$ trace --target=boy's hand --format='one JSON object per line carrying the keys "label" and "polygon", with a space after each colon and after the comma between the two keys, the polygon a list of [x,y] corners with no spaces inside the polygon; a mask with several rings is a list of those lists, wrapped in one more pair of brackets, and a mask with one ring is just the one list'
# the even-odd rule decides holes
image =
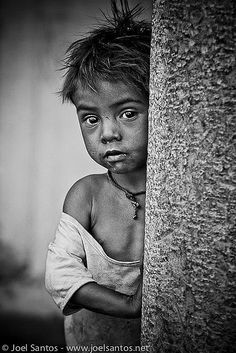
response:
{"label": "boy's hand", "polygon": [[142,281],[141,281],[137,289],[136,293],[132,296],[130,298],[131,313],[131,317],[136,318],[140,317],[141,315],[142,296]]}

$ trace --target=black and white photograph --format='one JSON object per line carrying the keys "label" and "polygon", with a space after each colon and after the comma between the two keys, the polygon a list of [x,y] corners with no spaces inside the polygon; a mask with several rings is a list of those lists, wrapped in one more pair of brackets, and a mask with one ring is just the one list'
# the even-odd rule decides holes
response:
{"label": "black and white photograph", "polygon": [[1,311],[0,322],[1,352],[124,352],[177,353],[234,353],[236,349],[236,319],[235,310],[236,278],[235,274],[236,198],[235,148],[236,122],[235,4],[233,0],[85,0],[0,0],[1,31],[0,36],[0,154],[0,200],[1,204],[0,233],[0,287]]}

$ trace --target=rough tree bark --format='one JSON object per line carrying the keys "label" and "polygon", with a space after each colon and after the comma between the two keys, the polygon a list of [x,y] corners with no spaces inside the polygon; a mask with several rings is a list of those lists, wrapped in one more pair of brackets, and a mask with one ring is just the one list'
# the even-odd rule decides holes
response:
{"label": "rough tree bark", "polygon": [[235,33],[234,10],[234,1],[214,0],[203,1],[197,0],[154,0],[152,49],[151,60],[149,150],[146,211],[146,221],[142,329],[142,345],[150,345],[150,352],[174,352],[229,353],[235,351],[234,341],[236,332],[235,309],[235,219],[236,201],[235,192],[236,178],[234,165],[236,128],[234,112],[236,74],[234,40]]}

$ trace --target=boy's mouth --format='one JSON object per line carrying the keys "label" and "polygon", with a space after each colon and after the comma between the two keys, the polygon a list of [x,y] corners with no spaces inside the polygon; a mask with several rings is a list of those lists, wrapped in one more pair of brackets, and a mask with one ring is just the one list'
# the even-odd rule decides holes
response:
{"label": "boy's mouth", "polygon": [[108,150],[105,154],[104,156],[106,160],[110,162],[114,162],[123,160],[126,156],[126,153],[123,152],[118,150]]}

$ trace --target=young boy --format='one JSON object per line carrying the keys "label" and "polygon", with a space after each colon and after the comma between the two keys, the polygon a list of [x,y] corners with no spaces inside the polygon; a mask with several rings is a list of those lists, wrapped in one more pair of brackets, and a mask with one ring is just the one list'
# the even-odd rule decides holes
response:
{"label": "young boy", "polygon": [[146,162],[147,154],[148,104],[149,59],[151,29],[145,21],[135,21],[134,17],[140,13],[140,7],[130,10],[126,1],[121,1],[121,11],[117,7],[115,1],[112,1],[113,19],[107,19],[107,23],[90,33],[89,37],[77,41],[70,46],[66,63],[67,72],[62,92],[63,100],[71,101],[75,105],[84,141],[89,155],[98,163],[108,169],[108,173],[88,176],[76,182],[69,191],[64,202],[63,211],[54,242],[49,245],[46,270],[46,288],[66,316],[65,323],[66,340],[68,345],[89,345],[91,350],[93,345],[121,345],[134,346],[139,344],[141,301],[141,271],[143,251]]}

